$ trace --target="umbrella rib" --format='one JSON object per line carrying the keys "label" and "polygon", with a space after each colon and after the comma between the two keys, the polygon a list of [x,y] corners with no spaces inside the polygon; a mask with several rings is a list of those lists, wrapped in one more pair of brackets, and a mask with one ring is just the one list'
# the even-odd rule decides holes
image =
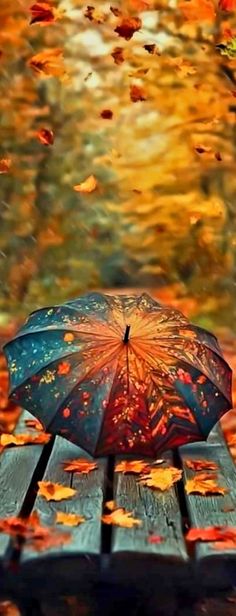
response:
{"label": "umbrella rib", "polygon": [[[14,337],[14,341],[22,338],[26,336],[40,334],[38,333],[43,333],[43,334],[52,332],[65,331],[65,332],[72,331],[73,333],[80,334],[84,334],[92,336],[92,337],[105,338],[113,339],[114,338],[111,334],[110,336],[97,333],[98,332],[92,332],[75,330],[75,329],[67,327],[59,327],[55,325],[55,327],[43,328],[30,331],[28,331],[20,333]],[[8,345],[12,344],[12,340],[8,341],[3,347],[4,350]]]}

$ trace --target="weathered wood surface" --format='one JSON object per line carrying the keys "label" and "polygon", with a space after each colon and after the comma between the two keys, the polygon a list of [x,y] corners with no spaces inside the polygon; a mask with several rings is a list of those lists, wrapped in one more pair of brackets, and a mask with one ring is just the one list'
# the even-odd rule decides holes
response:
{"label": "weathered wood surface", "polygon": [[[88,474],[69,473],[63,470],[63,462],[82,457],[90,460],[91,458],[88,454],[73,444],[58,436],[55,441],[51,455],[43,477],[43,481],[49,481],[62,484],[75,489],[76,493],[72,498],[60,501],[47,501],[41,496],[37,495],[34,507],[39,514],[43,525],[56,527],[58,531],[69,532],[71,536],[71,540],[63,545],[49,549],[40,553],[26,548],[22,550],[21,561],[21,570],[24,577],[44,582],[45,586],[53,584],[53,578],[60,588],[72,587],[74,583],[77,587],[90,582],[98,573],[100,564],[101,546],[101,519],[104,496],[106,473],[106,460],[102,459],[97,460],[98,468]],[[75,527],[68,527],[54,524],[57,511],[82,515],[86,518],[85,522]]]}
{"label": "weathered wood surface", "polygon": [[[216,432],[210,443],[197,443],[183,447],[179,450],[184,472],[184,483],[195,475],[194,471],[188,468],[186,464],[187,459],[213,460],[218,466],[217,475],[217,484],[224,487],[229,491],[224,495],[210,495],[204,496],[196,494],[186,494],[186,499],[190,522],[192,527],[204,527],[217,525],[236,526],[236,469],[235,465],[223,438],[220,438],[220,432]],[[203,586],[215,587],[215,589],[236,584],[236,549],[225,549],[219,550],[215,548],[214,543],[209,543],[197,542],[195,545],[195,554],[197,565],[198,578],[201,582]]]}

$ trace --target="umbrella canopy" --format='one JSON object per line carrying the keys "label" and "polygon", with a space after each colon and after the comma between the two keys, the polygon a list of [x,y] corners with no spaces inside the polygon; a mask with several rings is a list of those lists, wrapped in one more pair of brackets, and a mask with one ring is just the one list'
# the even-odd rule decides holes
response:
{"label": "umbrella canopy", "polygon": [[8,362],[10,375],[10,397],[37,417],[49,432],[59,434],[77,444],[95,456],[113,453],[128,453],[155,456],[164,450],[190,442],[206,439],[213,426],[225,412],[231,408],[231,370],[223,358],[217,340],[214,335],[190,323],[184,315],[171,307],[163,306],[146,294],[138,296],[111,296],[99,293],[91,293],[64,304],[41,309],[32,313],[15,338],[6,344],[4,348]]}

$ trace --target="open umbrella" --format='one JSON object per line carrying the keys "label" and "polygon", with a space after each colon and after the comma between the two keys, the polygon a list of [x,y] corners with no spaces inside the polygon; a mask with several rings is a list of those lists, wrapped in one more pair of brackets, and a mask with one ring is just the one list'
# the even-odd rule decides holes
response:
{"label": "open umbrella", "polygon": [[212,427],[231,406],[231,370],[223,358],[216,337],[203,329],[191,324],[183,314],[173,308],[162,305],[146,294],[138,296],[111,296],[99,293],[91,293],[64,304],[41,309],[32,313],[15,338],[6,344],[4,348],[8,361],[10,376],[10,397],[41,420],[47,431],[61,435],[79,445],[94,456],[119,453],[131,453],[154,456],[166,449],[194,441],[206,439]]}

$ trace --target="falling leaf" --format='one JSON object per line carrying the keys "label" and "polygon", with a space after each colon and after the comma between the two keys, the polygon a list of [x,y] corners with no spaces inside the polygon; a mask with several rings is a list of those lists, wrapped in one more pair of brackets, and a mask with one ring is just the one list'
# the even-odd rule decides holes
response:
{"label": "falling leaf", "polygon": [[236,0],[219,0],[218,5],[219,9],[223,11],[227,11],[231,12],[235,10],[236,8]]}
{"label": "falling leaf", "polygon": [[131,101],[135,103],[141,101],[145,101],[147,98],[147,96],[143,87],[134,84],[130,86],[130,97]]}
{"label": "falling leaf", "polygon": [[120,462],[115,466],[115,472],[130,473],[139,474],[148,469],[149,465],[148,463],[143,461],[144,460],[134,460],[130,461],[124,460]]}
{"label": "falling leaf", "polygon": [[63,59],[63,50],[59,48],[53,48],[51,49],[46,49],[31,57],[29,61],[29,66],[38,74],[42,74],[45,76],[50,76],[61,77],[65,76],[65,71]]}
{"label": "falling leaf", "polygon": [[76,494],[76,490],[66,486],[48,481],[39,481],[38,483],[39,489],[38,494],[43,497],[48,501],[59,501],[70,498]]}
{"label": "falling leaf", "polygon": [[51,437],[51,434],[43,433],[35,435],[31,434],[18,434],[16,435],[4,433],[0,435],[0,445],[4,447],[11,445],[22,446],[26,444],[47,444]]}
{"label": "falling leaf", "polygon": [[115,47],[111,55],[113,57],[115,64],[120,65],[125,61],[124,54],[124,49],[121,47]]}
{"label": "falling leaf", "polygon": [[142,22],[140,18],[138,17],[123,17],[121,20],[120,24],[116,27],[114,31],[121,37],[128,41],[129,40],[133,37],[134,33],[138,31],[142,26]]}
{"label": "falling leaf", "polygon": [[103,109],[100,114],[100,116],[104,119],[111,119],[113,118],[113,114],[112,110],[108,109]]}
{"label": "falling leaf", "polygon": [[65,471],[70,472],[74,472],[78,473],[87,474],[94,470],[98,468],[97,462],[93,462],[83,458],[79,458],[74,460],[63,462],[64,468]]}
{"label": "falling leaf", "polygon": [[218,150],[214,155],[216,160],[220,162],[223,160],[220,152]]}
{"label": "falling leaf", "polygon": [[149,544],[153,544],[154,545],[159,544],[163,541],[163,537],[162,537],[159,535],[154,534],[150,534],[147,539],[147,541]]}
{"label": "falling leaf", "polygon": [[152,55],[155,54],[157,47],[156,49],[156,44],[146,44],[143,46],[146,51],[150,54]]}
{"label": "falling leaf", "polygon": [[90,175],[86,180],[77,185],[73,185],[75,186],[73,187],[76,192],[86,193],[90,193],[94,191],[97,187],[97,182],[96,178],[92,175]]}
{"label": "falling leaf", "polygon": [[165,468],[155,468],[150,470],[150,472],[139,479],[139,482],[144,485],[153,488],[158,489],[162,491],[168,490],[173,484],[181,479],[182,475],[182,471],[174,467],[169,467]]}
{"label": "falling leaf", "polygon": [[194,471],[212,470],[216,470],[220,467],[213,461],[207,460],[203,460],[193,459],[191,460],[185,460],[185,462],[186,466]]}
{"label": "falling leaf", "polygon": [[38,132],[37,130],[37,135],[36,135],[41,144],[46,145],[52,145],[54,142],[54,134],[52,130],[44,128],[41,128]]}
{"label": "falling leaf", "polygon": [[109,514],[104,514],[101,519],[102,519],[102,523],[115,525],[126,528],[131,528],[135,526],[140,526],[142,523],[142,521],[138,519],[133,518],[131,512],[126,512],[124,508],[119,508],[114,510]]}
{"label": "falling leaf", "polygon": [[57,524],[62,524],[68,526],[77,526],[87,520],[84,516],[73,513],[67,513],[59,511],[60,512],[56,512],[56,520],[55,520]]}
{"label": "falling leaf", "polygon": [[37,419],[25,419],[24,421],[26,426],[29,428],[35,429],[35,430],[39,431],[43,431],[44,429],[44,428],[41,422]]}
{"label": "falling leaf", "polygon": [[235,548],[236,546],[236,527],[222,526],[218,526],[211,526],[203,528],[193,528],[188,531],[185,537],[187,541],[195,542],[196,541],[209,542],[216,541],[235,540]]}
{"label": "falling leaf", "polygon": [[211,22],[215,20],[216,13],[214,4],[212,0],[179,0],[178,7],[182,13],[185,19],[192,22],[209,21]]}
{"label": "falling leaf", "polygon": [[0,174],[3,174],[8,173],[8,172],[10,168],[12,163],[11,159],[7,158],[9,159],[0,159]]}
{"label": "falling leaf", "polygon": [[227,488],[219,486],[216,481],[217,479],[217,475],[210,473],[199,473],[192,479],[187,480],[185,485],[185,489],[188,494],[195,493],[204,495],[209,494],[220,494],[222,495],[229,491]]}
{"label": "falling leaf", "polygon": [[94,7],[95,6],[87,6],[84,15],[90,21],[99,24],[101,24],[105,22],[107,18],[107,15]]}
{"label": "falling leaf", "polygon": [[30,25],[37,24],[41,26],[46,26],[52,23],[60,16],[60,12],[53,7],[52,5],[47,2],[36,2],[30,7],[30,11],[32,16],[31,18]]}

